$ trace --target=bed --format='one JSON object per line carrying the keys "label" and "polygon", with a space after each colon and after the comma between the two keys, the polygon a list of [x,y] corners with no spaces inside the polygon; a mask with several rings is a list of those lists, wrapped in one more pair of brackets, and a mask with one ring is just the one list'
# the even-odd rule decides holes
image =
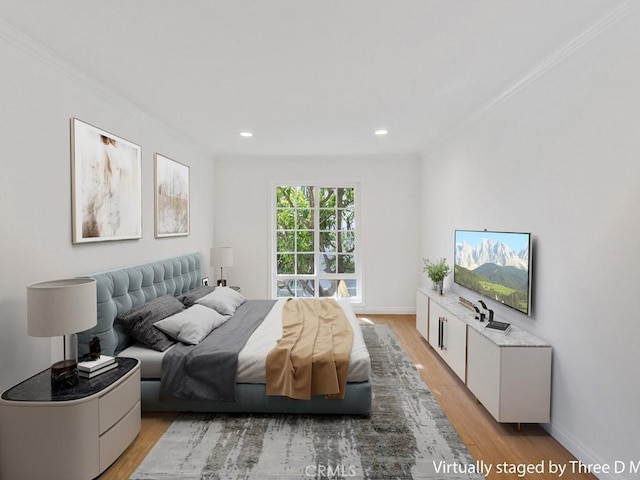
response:
{"label": "bed", "polygon": [[[281,318],[284,300],[273,301],[263,321],[259,323],[238,354],[233,400],[213,400],[209,398],[188,399],[169,397],[161,381],[164,357],[173,355],[172,350],[182,348],[181,342],[160,353],[133,341],[116,318],[137,307],[153,302],[164,296],[183,298],[201,287],[201,266],[199,254],[195,253],[159,261],[90,275],[96,279],[98,321],[94,329],[78,334],[79,355],[89,352],[89,342],[95,335],[99,338],[103,354],[138,358],[141,362],[141,393],[142,409],[146,411],[173,411],[259,413],[332,414],[371,415],[372,387],[370,379],[370,361],[358,322],[349,302],[339,302],[352,328],[354,337],[344,398],[327,398],[323,395],[314,395],[308,400],[293,400],[284,396],[267,395],[264,377],[264,357],[282,334]],[[223,327],[233,325],[240,313],[236,312]],[[216,334],[221,327],[207,336],[206,341]]]}

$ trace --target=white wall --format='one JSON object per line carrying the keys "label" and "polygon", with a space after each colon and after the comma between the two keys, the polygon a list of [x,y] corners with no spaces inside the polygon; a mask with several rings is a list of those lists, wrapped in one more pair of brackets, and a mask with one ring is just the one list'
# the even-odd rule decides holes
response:
{"label": "white wall", "polygon": [[[60,341],[28,337],[26,321],[26,285],[35,282],[86,274],[192,252],[201,252],[206,274],[209,270],[209,248],[213,242],[212,194],[213,176],[213,161],[189,143],[89,79],[84,78],[61,62],[20,38],[5,38],[0,31],[0,57],[2,61],[0,99],[0,164],[0,252],[4,273],[0,278],[0,391],[47,367],[61,356]],[[143,216],[143,236],[141,240],[71,245],[70,117],[76,117],[142,146]],[[154,240],[153,154],[157,151],[191,166],[191,236]]]}
{"label": "white wall", "polygon": [[422,227],[422,254],[430,257],[453,256],[453,232],[455,228],[533,231],[535,241],[534,317],[530,318],[500,309],[500,315],[550,342],[553,347],[552,421],[548,430],[583,462],[608,463],[613,469],[617,460],[627,464],[627,472],[604,474],[599,478],[638,478],[628,470],[628,461],[640,462],[640,384],[637,373],[640,359],[637,295],[639,277],[640,199],[640,90],[637,83],[640,76],[640,13],[636,13],[591,41],[509,100],[495,107],[422,160],[422,204],[424,220]]}
{"label": "white wall", "polygon": [[419,159],[414,156],[396,156],[350,157],[328,156],[324,157],[224,157],[216,159],[215,176],[215,240],[217,246],[232,246],[234,250],[234,266],[224,273],[231,284],[242,286],[242,293],[251,298],[268,298],[270,291],[269,264],[270,259],[269,232],[271,186],[274,181],[296,182],[308,180],[329,181],[361,181],[361,233],[363,237],[365,261],[364,282],[364,307],[357,310],[370,313],[409,313],[415,310],[415,288],[420,270],[419,257]]}

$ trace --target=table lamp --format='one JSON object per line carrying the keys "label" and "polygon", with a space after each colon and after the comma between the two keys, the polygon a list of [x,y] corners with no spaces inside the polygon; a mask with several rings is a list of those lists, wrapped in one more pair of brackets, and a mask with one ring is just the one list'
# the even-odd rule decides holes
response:
{"label": "table lamp", "polygon": [[51,367],[51,382],[52,390],[59,390],[78,384],[77,353],[77,333],[94,327],[97,322],[97,298],[96,281],[92,278],[75,278],[58,280],[32,284],[27,286],[27,305],[28,335],[38,337],[46,337],[63,336],[63,360],[55,363]]}
{"label": "table lamp", "polygon": [[228,282],[224,278],[223,272],[223,268],[233,266],[233,247],[218,247],[215,252],[215,255],[211,255],[212,267],[214,260],[220,267],[221,271],[220,278],[217,282],[217,285],[222,286],[226,286]]}

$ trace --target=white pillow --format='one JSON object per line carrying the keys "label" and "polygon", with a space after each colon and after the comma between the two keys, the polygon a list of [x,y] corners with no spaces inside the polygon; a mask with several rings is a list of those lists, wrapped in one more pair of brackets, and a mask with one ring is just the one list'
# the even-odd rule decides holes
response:
{"label": "white pillow", "polygon": [[155,323],[154,326],[174,339],[184,343],[194,345],[199,343],[214,329],[226,322],[230,318],[220,314],[216,311],[201,305],[194,305],[189,308]]}
{"label": "white pillow", "polygon": [[229,287],[216,287],[213,292],[197,300],[196,303],[213,309],[223,315],[233,315],[236,309],[246,301],[245,297],[235,290]]}

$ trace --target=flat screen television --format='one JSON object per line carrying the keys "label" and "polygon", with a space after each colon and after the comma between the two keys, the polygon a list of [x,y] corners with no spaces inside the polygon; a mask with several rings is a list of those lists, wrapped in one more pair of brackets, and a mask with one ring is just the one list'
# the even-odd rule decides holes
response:
{"label": "flat screen television", "polygon": [[531,233],[513,232],[455,230],[454,282],[481,295],[492,299],[527,315],[531,315],[531,296],[532,274],[531,251]]}

